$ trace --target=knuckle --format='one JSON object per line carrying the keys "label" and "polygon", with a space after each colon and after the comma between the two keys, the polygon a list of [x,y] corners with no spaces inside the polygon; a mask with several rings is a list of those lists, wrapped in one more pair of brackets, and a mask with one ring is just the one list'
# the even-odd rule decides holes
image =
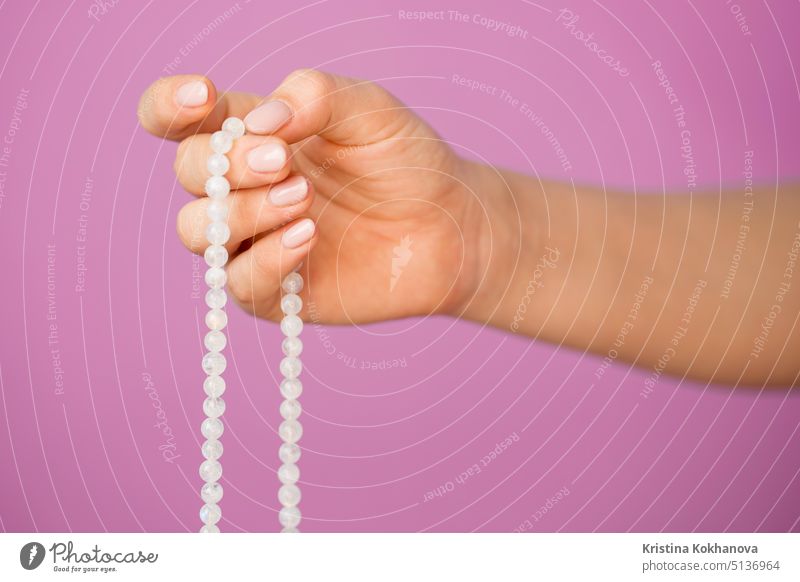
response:
{"label": "knuckle", "polygon": [[284,315],[281,310],[279,301],[276,294],[263,302],[259,310],[258,314],[261,318],[275,322],[280,322]]}
{"label": "knuckle", "polygon": [[183,244],[188,248],[191,237],[189,233],[189,224],[185,205],[178,213],[176,221],[176,230],[179,237]]}
{"label": "knuckle", "polygon": [[325,72],[310,68],[302,68],[294,71],[287,76],[285,83],[290,89],[298,90],[302,91],[305,96],[311,100],[320,99],[332,91],[335,84],[333,76]]}
{"label": "knuckle", "polygon": [[177,148],[173,164],[173,170],[176,175],[180,173],[180,170],[186,155],[187,144],[188,138],[180,142]]}
{"label": "knuckle", "polygon": [[176,151],[174,166],[176,175],[185,162],[191,148],[191,146],[196,136],[191,136],[182,140],[181,140]]}
{"label": "knuckle", "polygon": [[173,168],[175,174],[178,180],[185,189],[194,194],[202,194],[204,190],[204,184],[206,175],[204,173],[205,167],[199,163],[197,152],[197,143],[198,135],[193,135],[181,141],[176,152]]}
{"label": "knuckle", "polygon": [[252,273],[254,277],[258,277],[265,278],[270,276],[270,273],[274,272],[275,268],[275,262],[272,251],[260,245],[255,245],[251,250],[251,255]]}
{"label": "knuckle", "polygon": [[228,269],[228,274],[227,289],[229,293],[240,306],[245,307],[253,304],[254,300],[253,286],[250,278],[244,276],[241,269]]}
{"label": "knuckle", "polygon": [[183,244],[191,251],[197,253],[204,249],[204,228],[203,213],[197,211],[192,202],[183,206],[179,212],[177,218],[177,232]]}

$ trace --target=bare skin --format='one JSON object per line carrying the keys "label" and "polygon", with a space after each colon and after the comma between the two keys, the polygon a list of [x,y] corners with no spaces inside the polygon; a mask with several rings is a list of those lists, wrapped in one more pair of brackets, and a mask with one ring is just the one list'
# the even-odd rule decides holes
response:
{"label": "bare skin", "polygon": [[[305,280],[303,318],[328,323],[360,323],[431,314],[460,317],[522,334],[669,373],[730,384],[795,385],[800,371],[800,304],[798,252],[800,248],[800,188],[789,185],[758,190],[688,195],[648,196],[547,182],[463,160],[419,117],[378,85],[303,69],[290,75],[269,97],[230,92],[219,97],[210,80],[189,75],[160,79],[143,94],[138,113],[143,126],[155,135],[181,141],[175,165],[178,180],[190,192],[203,196],[210,136],[228,115],[243,118],[261,103],[280,101],[292,116],[276,128],[253,128],[233,146],[228,180],[237,188],[230,198],[229,289],[239,305],[260,317],[279,320],[280,280],[300,263]],[[181,209],[177,231],[190,251],[204,252],[207,198],[201,197]],[[286,164],[271,172],[255,172],[247,166],[247,152],[264,143],[286,151]],[[309,182],[307,197],[286,207],[272,204],[269,190],[304,180]],[[308,216],[314,221],[313,237],[299,246],[288,248],[282,234]],[[180,87],[197,80],[207,85],[207,102],[188,106],[175,100]],[[400,276],[392,277],[392,259],[404,243],[413,251]]]}

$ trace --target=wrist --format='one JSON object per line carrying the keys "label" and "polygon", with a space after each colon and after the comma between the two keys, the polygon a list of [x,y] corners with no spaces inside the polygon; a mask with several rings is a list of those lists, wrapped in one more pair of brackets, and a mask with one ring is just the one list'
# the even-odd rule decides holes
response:
{"label": "wrist", "polygon": [[531,177],[473,162],[465,162],[464,182],[469,190],[468,194],[478,211],[470,224],[465,225],[473,242],[465,251],[471,254],[472,272],[463,298],[455,315],[477,322],[515,331],[514,312],[511,304],[517,305],[526,282],[527,266],[535,263],[546,243],[542,235],[545,231],[540,221],[545,217],[541,183]]}

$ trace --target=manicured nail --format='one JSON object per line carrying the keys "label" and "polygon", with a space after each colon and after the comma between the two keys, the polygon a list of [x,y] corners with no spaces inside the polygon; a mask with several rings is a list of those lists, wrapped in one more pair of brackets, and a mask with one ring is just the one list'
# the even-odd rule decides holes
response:
{"label": "manicured nail", "polygon": [[253,110],[245,117],[244,121],[247,128],[250,132],[261,134],[265,134],[274,132],[288,121],[293,114],[287,104],[281,101],[270,101]]}
{"label": "manicured nail", "polygon": [[287,206],[299,203],[306,198],[308,191],[308,181],[302,176],[295,176],[273,187],[269,193],[269,202],[275,206]]}
{"label": "manicured nail", "polygon": [[250,169],[256,172],[275,172],[281,169],[286,163],[286,153],[284,148],[280,145],[276,143],[267,143],[250,150],[247,155],[247,162]]}
{"label": "manicured nail", "polygon": [[306,243],[313,237],[315,230],[315,225],[313,220],[307,218],[302,220],[283,233],[282,240],[282,245],[287,248],[292,249],[297,248]]}
{"label": "manicured nail", "polygon": [[179,106],[196,107],[206,104],[208,97],[208,87],[203,81],[193,81],[188,83],[181,85],[176,92],[175,97],[175,101]]}

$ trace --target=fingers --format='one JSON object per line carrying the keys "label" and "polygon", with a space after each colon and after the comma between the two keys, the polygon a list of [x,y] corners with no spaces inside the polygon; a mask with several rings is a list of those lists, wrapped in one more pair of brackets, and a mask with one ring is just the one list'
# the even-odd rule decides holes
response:
{"label": "fingers", "polygon": [[227,283],[229,292],[242,307],[258,315],[275,318],[279,317],[280,286],[285,276],[297,267],[310,252],[317,240],[317,235],[314,222],[308,218],[301,218],[255,241],[251,248],[235,257],[227,269],[228,278]]}
{"label": "fingers", "polygon": [[210,133],[219,130],[224,119],[230,116],[243,117],[258,104],[260,97],[245,93],[226,93],[220,96],[210,80],[200,75],[179,75],[160,79],[151,85],[142,96],[139,103],[138,114],[141,125],[149,132],[157,136],[172,139],[181,139],[196,133]]}
{"label": "fingers", "polygon": [[[235,141],[231,150],[226,154],[231,166],[225,175],[233,188],[253,188],[266,185],[280,181],[287,177],[290,171],[290,151],[287,143],[277,137],[245,135]],[[210,144],[211,135],[207,134],[197,134],[189,137],[182,141],[178,149],[175,162],[175,171],[179,181],[186,190],[197,195],[204,194],[205,181],[212,175],[207,166],[208,158],[212,151]]]}
{"label": "fingers", "polygon": [[237,249],[242,242],[285,224],[308,211],[313,201],[312,185],[304,176],[293,176],[269,188],[264,187],[246,190],[233,191],[225,199],[217,201],[205,197],[188,203],[179,211],[177,229],[180,237],[185,246],[195,253],[203,253],[208,245],[205,235],[205,229],[211,221],[207,214],[209,205],[216,203],[224,204],[227,209],[227,222],[231,232],[230,239],[226,245],[230,253]]}
{"label": "fingers", "polygon": [[390,93],[375,83],[346,78],[311,69],[301,69],[290,74],[275,91],[245,118],[245,123],[250,133],[263,134],[275,134],[290,143],[295,143],[313,135],[320,135],[329,140],[344,145],[363,145],[380,141],[420,127],[418,118]]}
{"label": "fingers", "polygon": [[[281,137],[246,135],[238,139],[227,156],[230,166],[225,175],[234,189],[224,200],[200,199],[183,206],[178,217],[178,232],[185,245],[195,252],[202,252],[208,247],[204,231],[209,224],[208,211],[212,204],[215,216],[226,215],[231,234],[226,246],[230,254],[247,240],[250,247],[231,260],[228,266],[228,288],[232,296],[245,308],[263,313],[266,305],[275,311],[282,279],[300,264],[317,240],[315,223],[309,218],[297,218],[310,209],[313,198],[310,183],[303,176],[288,177],[290,169],[290,149]],[[146,91],[140,101],[138,115],[143,128],[157,136],[181,140],[175,166],[179,181],[190,192],[202,195],[207,178],[211,175],[206,166],[210,151],[210,134],[218,130],[227,116],[243,117],[259,103],[259,98],[251,94],[229,93],[219,96],[213,84],[203,76],[183,75],[159,80]],[[273,108],[273,116],[286,115],[288,108]],[[300,113],[296,119],[302,120],[305,113]]]}

